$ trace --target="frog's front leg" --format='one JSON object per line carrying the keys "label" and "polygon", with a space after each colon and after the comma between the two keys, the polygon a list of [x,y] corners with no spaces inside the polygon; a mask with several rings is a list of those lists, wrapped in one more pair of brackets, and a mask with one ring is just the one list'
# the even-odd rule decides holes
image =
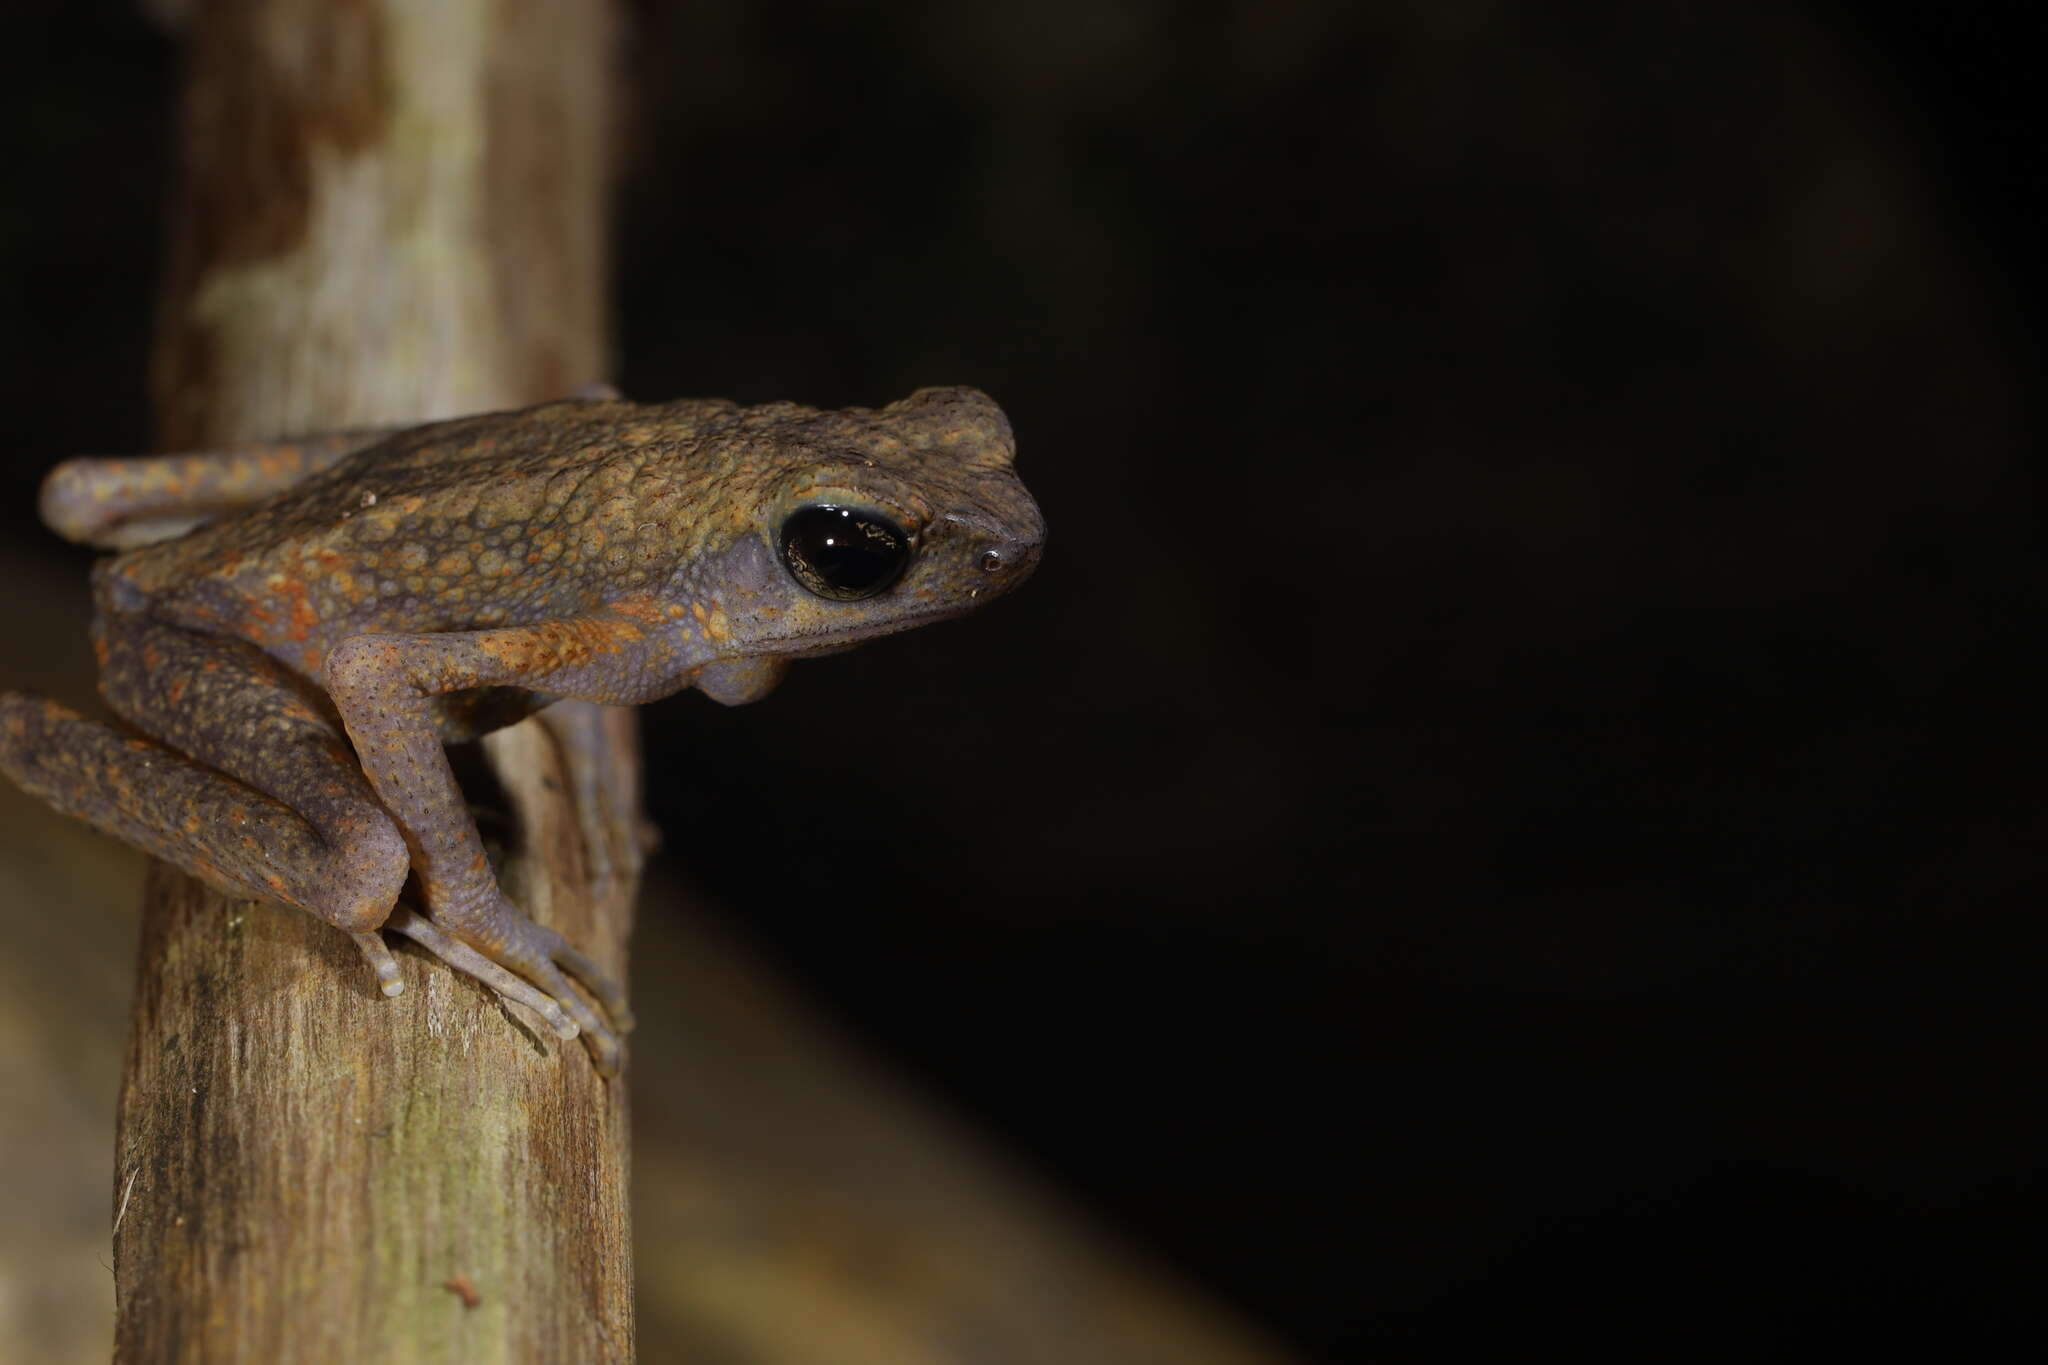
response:
{"label": "frog's front leg", "polygon": [[405,836],[431,920],[395,913],[389,925],[513,998],[527,998],[506,968],[538,986],[553,1008],[541,1010],[565,1038],[581,1029],[601,1069],[616,1064],[617,1035],[568,983],[564,967],[594,993],[620,1029],[630,1026],[623,989],[557,934],[528,920],[500,890],[435,728],[429,698],[483,686],[521,686],[592,701],[643,701],[663,690],[644,681],[669,671],[656,665],[665,648],[634,620],[601,616],[474,632],[350,637],[327,654],[326,683],[369,781]]}

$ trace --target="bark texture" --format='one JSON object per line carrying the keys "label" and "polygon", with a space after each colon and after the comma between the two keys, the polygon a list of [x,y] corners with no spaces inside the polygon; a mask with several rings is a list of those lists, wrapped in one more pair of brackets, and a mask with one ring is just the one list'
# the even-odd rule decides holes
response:
{"label": "bark texture", "polygon": [[[115,1174],[118,1360],[625,1360],[633,1353],[623,1080],[603,1083],[575,1042],[564,1047],[470,980],[404,948],[406,993],[383,1000],[345,935],[294,909],[225,899],[160,866],[149,878],[132,1038],[120,1105]],[[192,12],[182,136],[184,168],[156,352],[155,387],[164,447],[435,417],[555,398],[603,375],[603,205],[610,12],[604,0],[216,0]],[[492,745],[515,821],[504,879],[519,903],[622,974],[632,878],[593,878],[550,737],[528,725]],[[631,764],[629,715],[611,732],[619,764]]]}

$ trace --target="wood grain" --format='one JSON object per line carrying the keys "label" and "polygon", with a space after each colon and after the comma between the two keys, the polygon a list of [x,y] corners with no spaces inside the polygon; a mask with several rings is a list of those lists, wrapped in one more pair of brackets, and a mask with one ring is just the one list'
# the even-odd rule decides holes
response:
{"label": "wood grain", "polygon": [[[137,1361],[422,1360],[627,1360],[633,1352],[624,1083],[600,1081],[578,1043],[564,1046],[472,981],[404,948],[406,993],[384,1000],[344,935],[294,909],[225,899],[160,866],[150,876],[115,1168],[116,1359]],[[182,124],[183,169],[154,371],[165,447],[446,415],[555,398],[603,375],[603,202],[611,16],[607,4],[473,0],[224,0],[195,8]],[[622,975],[632,879],[593,896],[557,750],[538,727],[521,727],[493,745],[519,846],[504,872],[514,898]],[[612,732],[617,762],[630,763],[630,717]]]}

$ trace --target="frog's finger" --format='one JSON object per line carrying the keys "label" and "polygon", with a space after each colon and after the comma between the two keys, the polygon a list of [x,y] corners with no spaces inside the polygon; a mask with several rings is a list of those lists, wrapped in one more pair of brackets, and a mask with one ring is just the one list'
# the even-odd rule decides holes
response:
{"label": "frog's finger", "polygon": [[532,925],[532,933],[500,955],[503,960],[547,991],[577,1023],[597,1069],[606,1077],[616,1074],[621,1045],[616,1033],[590,1005],[556,966],[552,958],[564,952],[575,953],[558,934]]}
{"label": "frog's finger", "polygon": [[597,997],[615,1029],[621,1033],[630,1031],[635,1023],[624,986],[586,955],[564,940],[558,940],[550,952],[553,960],[568,971],[576,980]]}
{"label": "frog's finger", "polygon": [[385,926],[412,938],[454,968],[478,979],[500,994],[527,1006],[540,1015],[559,1039],[566,1041],[579,1036],[578,1023],[567,1014],[556,1000],[464,943],[444,933],[416,912],[401,907],[394,910]]}
{"label": "frog's finger", "polygon": [[583,1038],[597,1070],[607,1077],[617,1074],[621,1045],[616,1032],[588,1004],[552,962],[543,961],[532,973],[567,1009],[581,1027]]}
{"label": "frog's finger", "polygon": [[396,960],[379,932],[375,930],[351,935],[377,978],[379,993],[387,997],[395,997],[403,992],[403,985]]}

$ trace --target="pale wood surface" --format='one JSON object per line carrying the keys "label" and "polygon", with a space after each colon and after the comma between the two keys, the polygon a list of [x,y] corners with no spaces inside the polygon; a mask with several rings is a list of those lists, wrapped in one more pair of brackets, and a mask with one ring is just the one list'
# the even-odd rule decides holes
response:
{"label": "pale wood surface", "polygon": [[[161,867],[151,874],[115,1163],[119,1360],[626,1360],[632,1353],[630,1241],[626,1214],[624,1085],[599,1081],[578,1043],[564,1047],[470,980],[408,950],[403,996],[383,1000],[346,937],[297,910],[226,900]],[[195,10],[183,127],[184,173],[155,367],[162,440],[167,447],[428,417],[555,398],[602,374],[602,217],[608,12],[604,3],[232,1]],[[620,971],[632,887],[586,895],[581,848],[547,738],[530,732],[504,741],[506,788],[523,815],[529,854],[507,869],[507,886],[533,914]]]}

